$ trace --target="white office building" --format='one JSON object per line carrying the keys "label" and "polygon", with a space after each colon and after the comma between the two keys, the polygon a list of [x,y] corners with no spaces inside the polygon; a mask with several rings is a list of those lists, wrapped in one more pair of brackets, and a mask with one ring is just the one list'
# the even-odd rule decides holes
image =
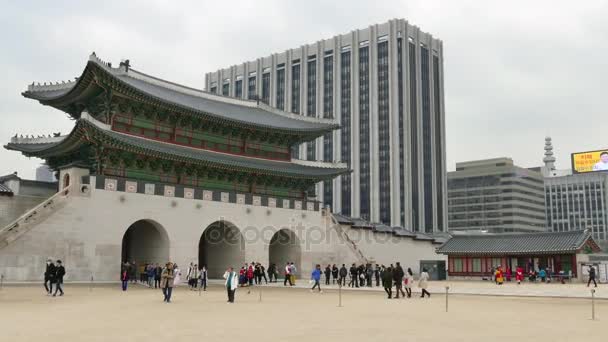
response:
{"label": "white office building", "polygon": [[445,232],[447,225],[444,94],[443,89],[443,42],[402,19],[395,19],[309,44],[208,73],[205,78],[206,90],[222,95],[265,102],[273,107],[302,115],[336,119],[342,128],[292,149],[292,158],[314,160],[347,162],[353,172],[316,186],[316,197],[336,213],[428,233]]}

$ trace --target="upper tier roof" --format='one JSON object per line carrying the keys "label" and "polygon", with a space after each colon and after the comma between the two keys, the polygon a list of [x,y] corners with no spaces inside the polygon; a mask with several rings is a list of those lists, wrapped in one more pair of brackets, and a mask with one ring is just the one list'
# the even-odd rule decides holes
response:
{"label": "upper tier roof", "polygon": [[69,105],[82,101],[96,93],[90,90],[96,86],[96,74],[100,73],[109,77],[120,85],[127,88],[142,97],[190,112],[194,112],[208,119],[226,124],[234,124],[254,129],[271,130],[294,134],[313,134],[320,135],[338,128],[338,124],[334,120],[316,118],[285,112],[271,107],[261,102],[237,99],[213,94],[200,90],[177,84],[148,75],[130,68],[127,64],[123,63],[117,68],[113,68],[110,64],[101,61],[93,52],[81,76],[74,81],[45,85],[29,85],[27,91],[23,92],[23,96],[38,100],[42,103],[66,111]]}
{"label": "upper tier roof", "polygon": [[61,155],[78,148],[85,135],[87,140],[103,140],[111,147],[124,149],[148,155],[161,155],[165,158],[182,162],[210,165],[222,169],[235,169],[255,173],[263,173],[295,178],[314,179],[321,179],[330,178],[350,171],[343,163],[301,162],[295,160],[289,161],[279,161],[229,154],[167,143],[112,131],[109,126],[96,120],[85,112],[83,112],[75,127],[69,135],[61,137],[54,137],[55,141],[49,141],[49,138],[22,138],[14,137],[11,142],[4,147],[8,149],[20,151],[26,155],[44,158]]}

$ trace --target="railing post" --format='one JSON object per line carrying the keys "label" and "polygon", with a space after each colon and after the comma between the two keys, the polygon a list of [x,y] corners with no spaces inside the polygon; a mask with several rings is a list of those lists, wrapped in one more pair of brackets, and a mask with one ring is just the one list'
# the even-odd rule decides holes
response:
{"label": "railing post", "polygon": [[448,312],[448,304],[449,290],[449,286],[446,286],[445,288],[446,292],[445,299],[445,311]]}
{"label": "railing post", "polygon": [[262,286],[258,286],[259,290],[259,300],[257,301],[262,302]]}
{"label": "railing post", "polygon": [[339,290],[338,292],[339,296],[339,300],[338,307],[342,307],[342,284],[340,279]]}
{"label": "railing post", "polygon": [[591,297],[592,315],[592,320],[595,320],[595,289],[591,289]]}
{"label": "railing post", "polygon": [[92,292],[94,279],[93,275],[91,275],[90,280],[89,291]]}
{"label": "railing post", "polygon": [[3,288],[3,284],[4,274],[0,274],[0,290],[4,289]]}

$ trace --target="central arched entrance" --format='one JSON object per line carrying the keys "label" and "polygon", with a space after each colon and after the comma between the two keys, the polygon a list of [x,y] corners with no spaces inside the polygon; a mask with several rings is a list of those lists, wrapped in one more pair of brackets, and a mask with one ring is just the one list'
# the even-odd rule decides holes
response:
{"label": "central arched entrance", "polygon": [[232,267],[237,271],[245,262],[245,246],[244,239],[237,227],[230,223],[225,221],[217,221],[208,226],[204,231],[199,242],[199,267],[203,265],[207,266],[209,278],[221,278],[228,267]]}
{"label": "central arched entrance", "polygon": [[169,261],[169,238],[164,228],[159,224],[151,220],[139,220],[132,224],[126,231],[122,240],[122,262],[130,262],[135,261],[139,264],[146,263],[156,263],[163,264]]}
{"label": "central arched entrance", "polygon": [[280,275],[280,276],[284,276],[284,274],[286,263],[294,263],[296,267],[296,276],[301,276],[302,272],[301,265],[301,247],[299,239],[294,232],[288,229],[281,229],[272,236],[269,246],[269,264],[275,264]]}

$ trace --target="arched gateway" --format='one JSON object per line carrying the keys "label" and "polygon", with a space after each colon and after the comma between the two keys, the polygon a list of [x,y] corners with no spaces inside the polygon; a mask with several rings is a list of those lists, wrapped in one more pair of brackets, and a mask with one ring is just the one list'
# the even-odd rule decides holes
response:
{"label": "arched gateway", "polygon": [[284,275],[284,270],[287,262],[293,262],[296,267],[296,275],[301,275],[301,247],[299,239],[294,232],[288,229],[281,229],[274,234],[270,241],[269,248],[269,264],[276,264],[278,272],[281,276]]}
{"label": "arched gateway", "polygon": [[151,220],[144,219],[134,222],[126,231],[122,240],[122,262],[129,261],[135,261],[139,263],[157,263],[162,264],[169,261],[169,238],[164,228],[158,223]]}
{"label": "arched gateway", "polygon": [[237,227],[230,222],[222,221],[216,221],[206,228],[201,236],[199,243],[199,266],[206,265],[208,270],[208,278],[221,278],[226,268],[231,266],[238,270],[245,262],[245,244],[243,236]]}

